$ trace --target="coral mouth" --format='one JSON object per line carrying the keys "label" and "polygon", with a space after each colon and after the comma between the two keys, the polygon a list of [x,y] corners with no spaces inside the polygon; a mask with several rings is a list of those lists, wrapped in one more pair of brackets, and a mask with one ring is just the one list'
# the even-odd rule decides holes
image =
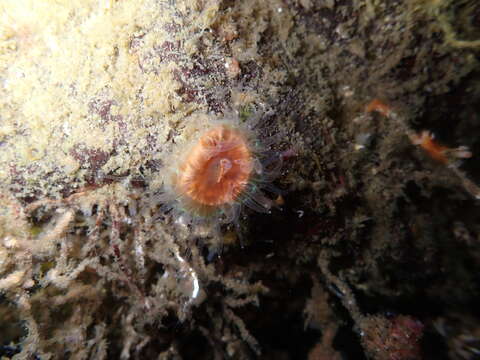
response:
{"label": "coral mouth", "polygon": [[253,169],[253,160],[246,141],[240,132],[225,126],[221,126],[211,130],[201,137],[182,165],[180,174],[178,178],[177,185],[181,193],[188,196],[193,202],[200,206],[217,206],[229,204],[235,202],[245,189]]}

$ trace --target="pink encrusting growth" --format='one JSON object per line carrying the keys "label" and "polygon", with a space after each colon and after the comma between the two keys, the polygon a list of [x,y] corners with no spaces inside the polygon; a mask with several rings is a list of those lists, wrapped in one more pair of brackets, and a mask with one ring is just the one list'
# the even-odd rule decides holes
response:
{"label": "pink encrusting growth", "polygon": [[398,315],[390,319],[382,316],[377,315],[366,317],[362,323],[362,342],[366,351],[373,359],[380,360],[416,360],[422,359],[420,341],[423,335],[424,325],[418,320],[410,316],[402,315]]}

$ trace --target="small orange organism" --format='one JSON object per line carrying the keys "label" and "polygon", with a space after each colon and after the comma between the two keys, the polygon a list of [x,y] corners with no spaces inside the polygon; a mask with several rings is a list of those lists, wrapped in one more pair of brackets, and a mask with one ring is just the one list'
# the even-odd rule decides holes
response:
{"label": "small orange organism", "polygon": [[372,112],[377,112],[386,117],[389,117],[392,111],[390,106],[387,105],[378,99],[373,99],[365,108],[365,112],[369,113]]}
{"label": "small orange organism", "polygon": [[183,219],[202,220],[220,219],[224,222],[236,222],[243,205],[260,212],[268,213],[275,204],[274,200],[268,198],[263,194],[262,188],[275,192],[276,188],[270,183],[280,170],[282,157],[263,144],[272,143],[272,137],[263,142],[258,139],[260,132],[257,128],[260,118],[241,121],[236,117],[221,119],[211,119],[205,116],[194,116],[185,122],[186,126],[182,132],[182,136],[175,140],[175,147],[167,160],[165,176],[163,180],[163,193],[158,196],[158,201],[165,203],[164,208],[172,209],[181,215]]}
{"label": "small orange organism", "polygon": [[434,140],[434,135],[428,131],[424,130],[418,134],[413,133],[409,134],[409,137],[412,143],[412,144],[421,146],[428,154],[430,157],[439,162],[446,165],[450,163],[452,160],[462,158],[470,158],[472,154],[467,147],[463,146],[456,148],[449,148],[440,144]]}
{"label": "small orange organism", "polygon": [[[430,157],[439,162],[446,165],[451,164],[453,159],[470,158],[472,154],[467,147],[463,146],[456,148],[449,148],[435,141],[433,134],[425,130],[418,134],[413,132],[409,129],[405,129],[413,145],[419,145],[428,153]],[[396,116],[391,107],[378,99],[373,99],[365,108],[365,112],[369,113],[372,112],[377,112],[386,117],[389,118]]]}
{"label": "small orange organism", "polygon": [[[450,148],[443,145],[436,141],[433,134],[426,130],[416,133],[406,125],[406,121],[400,116],[388,105],[378,99],[374,99],[364,108],[366,113],[377,112],[389,119],[395,121],[399,127],[403,129],[413,145],[421,146],[424,151],[433,159],[442,164],[449,167],[462,182],[464,188],[477,199],[480,199],[480,187],[470,180],[464,172],[460,169],[456,160],[460,159],[471,158],[472,154],[468,147],[462,146],[455,148]],[[363,146],[362,143],[356,146]]]}

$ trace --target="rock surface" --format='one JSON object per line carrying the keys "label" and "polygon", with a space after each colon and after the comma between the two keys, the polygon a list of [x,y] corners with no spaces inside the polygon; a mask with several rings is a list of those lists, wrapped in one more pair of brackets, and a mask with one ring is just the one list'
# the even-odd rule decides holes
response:
{"label": "rock surface", "polygon": [[[0,355],[22,359],[325,359],[467,359],[480,349],[476,303],[479,295],[480,233],[478,205],[480,108],[480,6],[473,1],[273,0],[190,0],[26,1],[3,0],[0,9]],[[234,116],[247,124],[259,124],[258,141],[283,160],[283,170],[274,183],[284,194],[270,197],[280,206],[267,215],[244,210],[236,226],[191,222],[165,209],[160,193],[169,156],[189,138],[189,123]],[[428,150],[410,140],[425,130],[433,133],[446,160],[441,164]]]}

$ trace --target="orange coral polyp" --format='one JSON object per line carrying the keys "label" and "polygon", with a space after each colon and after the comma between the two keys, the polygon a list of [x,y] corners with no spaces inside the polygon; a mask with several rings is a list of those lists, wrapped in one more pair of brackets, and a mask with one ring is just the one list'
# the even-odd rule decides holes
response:
{"label": "orange coral polyp", "polygon": [[180,167],[176,183],[177,188],[180,193],[188,197],[194,206],[212,206],[217,207],[234,203],[245,190],[250,178],[253,168],[253,158],[242,133],[229,127],[223,125],[210,130],[200,138],[198,142],[191,150]]}
{"label": "orange coral polyp", "polygon": [[446,153],[449,149],[449,148],[438,143],[434,141],[434,139],[430,133],[425,131],[421,133],[419,145],[436,161],[446,164],[449,161]]}
{"label": "orange coral polyp", "polygon": [[388,116],[390,115],[392,110],[391,107],[384,103],[378,99],[374,99],[366,106],[365,111],[368,113],[373,112],[377,112],[386,117],[390,117]]}

